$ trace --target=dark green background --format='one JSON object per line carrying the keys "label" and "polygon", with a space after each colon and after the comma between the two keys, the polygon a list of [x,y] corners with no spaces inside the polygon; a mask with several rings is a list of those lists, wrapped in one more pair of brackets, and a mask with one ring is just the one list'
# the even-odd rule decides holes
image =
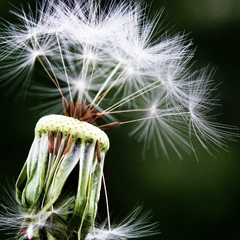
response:
{"label": "dark green background", "polygon": [[[128,137],[128,126],[109,131],[109,135],[111,142],[111,148],[106,158],[105,173],[108,189],[109,200],[113,218],[121,218],[138,204],[143,204],[145,210],[152,209],[154,221],[158,221],[161,234],[155,237],[145,239],[176,240],[236,240],[240,239],[240,162],[239,158],[240,152],[240,146],[238,142],[229,142],[229,153],[221,151],[215,154],[216,158],[211,157],[204,152],[200,153],[199,162],[192,156],[183,155],[183,161],[172,157],[170,161],[163,157],[156,158],[151,153],[147,153],[147,159],[143,160],[140,153],[142,146],[133,139]],[[222,83],[219,87],[219,92],[221,92],[222,114],[219,118],[221,122],[239,126],[240,120],[239,108],[240,104],[240,84],[240,0],[152,0],[151,14],[163,8],[164,27],[167,23],[172,31],[189,33],[189,39],[193,39],[194,45],[197,49],[195,58],[196,62],[194,67],[199,68],[209,65],[217,69],[214,78],[217,83]],[[0,117],[1,128],[0,147],[0,184],[6,186],[7,179],[11,184],[17,176],[25,160],[33,138],[34,125],[39,117],[35,112],[29,111],[29,106],[38,105],[38,100],[34,96],[24,100],[14,101],[14,95],[3,96],[7,88],[0,88],[0,106],[1,110]],[[7,0],[1,0],[0,17],[11,19],[7,11],[11,7]],[[10,0],[15,5],[20,6],[20,1]],[[104,209],[100,208],[100,215],[104,216]],[[104,200],[101,200],[100,206],[104,206]],[[0,239],[7,239],[7,236],[1,236]],[[21,3],[27,3],[22,0]]]}

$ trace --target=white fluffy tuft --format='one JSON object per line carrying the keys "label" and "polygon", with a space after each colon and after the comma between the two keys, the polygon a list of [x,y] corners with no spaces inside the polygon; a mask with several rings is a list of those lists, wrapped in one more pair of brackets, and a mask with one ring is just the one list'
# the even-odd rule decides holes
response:
{"label": "white fluffy tuft", "polygon": [[127,117],[121,124],[132,123],[133,127],[131,135],[136,135],[138,139],[144,141],[144,151],[153,146],[156,153],[161,152],[168,156],[168,146],[172,147],[179,157],[181,157],[179,147],[187,151],[196,151],[192,139],[194,135],[205,149],[210,152],[208,141],[213,148],[219,146],[225,148],[225,141],[231,139],[235,134],[228,134],[229,127],[212,122],[208,115],[215,105],[215,98],[208,91],[214,88],[210,73],[205,69],[193,73],[189,70],[194,51],[190,47],[192,41],[187,41],[185,35],[177,34],[171,36],[167,31],[162,33],[158,31],[157,25],[161,16],[161,13],[148,20],[146,14],[146,7],[141,3],[137,2],[129,3],[125,0],[120,3],[113,2],[103,6],[100,0],[79,1],[75,0],[71,2],[67,1],[43,0],[35,12],[28,8],[28,13],[23,10],[13,12],[18,19],[20,24],[4,23],[1,31],[0,54],[4,73],[0,80],[5,84],[12,83],[10,91],[21,85],[28,89],[31,85],[31,78],[36,62],[40,63],[57,90],[40,82],[34,86],[36,94],[49,100],[41,106],[55,112],[61,103],[59,95],[70,101],[75,101],[85,102],[105,114],[108,119],[116,119],[122,115]]}

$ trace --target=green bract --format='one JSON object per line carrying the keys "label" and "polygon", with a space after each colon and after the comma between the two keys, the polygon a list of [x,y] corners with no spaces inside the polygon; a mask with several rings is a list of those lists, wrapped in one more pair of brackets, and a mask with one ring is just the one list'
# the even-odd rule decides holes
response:
{"label": "green bract", "polygon": [[16,183],[16,198],[19,203],[27,212],[27,217],[23,223],[21,231],[23,236],[27,236],[28,239],[35,238],[41,238],[45,235],[54,239],[60,240],[71,239],[84,239],[93,225],[95,220],[101,185],[102,175],[102,171],[105,154],[109,147],[109,141],[107,135],[97,127],[70,117],[59,115],[49,115],[40,119],[36,125],[35,132],[35,137],[27,159]]}

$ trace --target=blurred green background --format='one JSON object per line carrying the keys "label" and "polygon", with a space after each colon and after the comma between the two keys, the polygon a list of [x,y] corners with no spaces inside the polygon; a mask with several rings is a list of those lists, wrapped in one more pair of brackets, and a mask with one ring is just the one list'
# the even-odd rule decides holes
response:
{"label": "blurred green background", "polygon": [[[216,158],[210,156],[204,152],[200,153],[199,162],[192,156],[183,155],[183,160],[176,158],[167,159],[161,156],[157,158],[149,152],[145,160],[140,155],[142,146],[133,139],[128,137],[128,126],[109,131],[108,135],[111,141],[111,148],[106,159],[105,171],[111,212],[114,219],[123,217],[137,205],[142,203],[145,210],[151,209],[153,214],[153,221],[159,222],[160,235],[145,239],[176,240],[217,240],[221,239],[228,240],[240,240],[240,142],[229,142],[229,152],[221,151],[215,154]],[[162,18],[164,22],[163,26],[169,25],[170,31],[188,33],[188,38],[193,40],[194,44],[193,48],[198,47],[194,58],[196,62],[193,68],[200,68],[209,65],[217,70],[214,76],[216,83],[221,83],[219,89],[222,106],[222,114],[218,119],[223,123],[239,126],[240,120],[240,24],[240,0],[151,0],[151,14],[164,8]],[[0,185],[6,186],[7,180],[11,185],[17,177],[25,160],[32,142],[34,126],[39,117],[35,112],[30,111],[29,107],[38,104],[37,99],[33,96],[24,100],[14,101],[14,96],[3,96],[7,88],[0,87],[0,105],[1,109],[0,118],[2,136],[0,140]],[[11,21],[11,17],[7,10],[12,7],[7,0],[1,0],[0,16]],[[10,0],[12,4],[19,7],[21,3],[26,5],[26,1]],[[104,198],[100,202],[100,215],[104,216]],[[0,235],[0,239],[7,239],[7,236]]]}

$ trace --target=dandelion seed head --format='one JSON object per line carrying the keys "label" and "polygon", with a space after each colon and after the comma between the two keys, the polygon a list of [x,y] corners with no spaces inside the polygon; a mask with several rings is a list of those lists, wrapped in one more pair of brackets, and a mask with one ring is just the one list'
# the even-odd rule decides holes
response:
{"label": "dandelion seed head", "polygon": [[153,103],[151,107],[150,108],[150,116],[153,116],[157,114],[157,111],[156,104]]}
{"label": "dandelion seed head", "polygon": [[83,55],[84,58],[88,60],[93,61],[97,60],[97,55],[93,52],[89,52],[91,51],[87,52]]}
{"label": "dandelion seed head", "polygon": [[[92,0],[85,2],[74,1],[70,3],[52,0],[40,2],[35,13],[29,6],[28,12],[23,10],[13,12],[20,22],[17,26],[7,22],[3,24],[0,56],[2,57],[4,74],[1,79],[8,78],[8,82],[16,81],[16,86],[29,86],[35,62],[39,62],[58,91],[58,96],[65,98],[67,102],[85,103],[90,107],[104,113],[106,122],[125,113],[130,117],[120,124],[132,123],[136,129],[131,132],[139,139],[148,142],[155,134],[155,141],[163,147],[165,142],[173,147],[178,152],[173,139],[177,136],[180,145],[191,146],[189,137],[194,133],[202,133],[198,135],[201,145],[204,142],[200,139],[211,139],[204,127],[208,127],[213,123],[204,116],[217,104],[209,92],[209,88],[214,89],[213,81],[209,79],[212,73],[205,70],[193,72],[190,69],[194,52],[191,48],[192,42],[187,40],[187,36],[183,34],[171,34],[167,31],[161,32],[158,27],[162,13],[157,14],[151,19],[147,17],[147,7],[139,2],[129,3],[125,1],[118,3],[114,2],[102,6],[102,2]],[[55,94],[50,87],[44,87],[45,94]],[[152,105],[159,97],[162,98]],[[214,129],[219,125],[214,124]],[[53,106],[58,110],[60,107]],[[56,101],[51,102],[55,105]]]}
{"label": "dandelion seed head", "polygon": [[83,81],[79,80],[78,82],[77,80],[73,87],[75,88],[73,89],[77,89],[77,91],[83,92],[86,88],[87,87],[85,83]]}

